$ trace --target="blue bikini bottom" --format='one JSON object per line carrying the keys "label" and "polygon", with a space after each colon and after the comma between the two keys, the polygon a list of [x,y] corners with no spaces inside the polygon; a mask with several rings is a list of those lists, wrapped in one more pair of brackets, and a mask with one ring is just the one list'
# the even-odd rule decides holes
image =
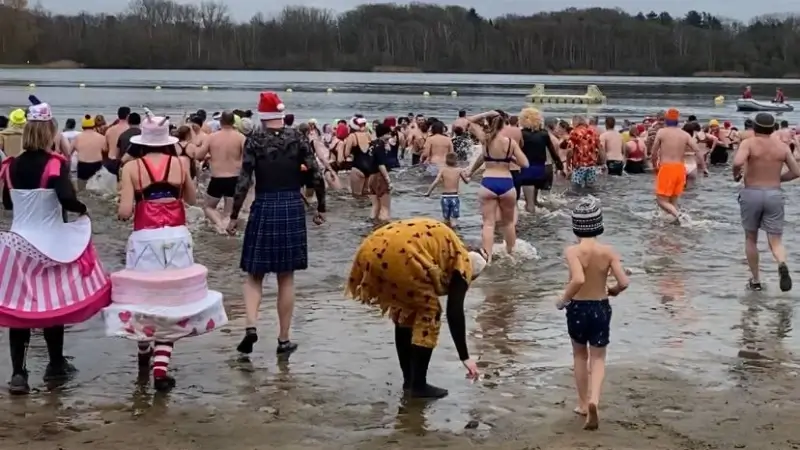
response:
{"label": "blue bikini bottom", "polygon": [[514,183],[512,178],[498,177],[484,177],[481,182],[481,185],[498,196],[502,195],[509,191],[514,189]]}

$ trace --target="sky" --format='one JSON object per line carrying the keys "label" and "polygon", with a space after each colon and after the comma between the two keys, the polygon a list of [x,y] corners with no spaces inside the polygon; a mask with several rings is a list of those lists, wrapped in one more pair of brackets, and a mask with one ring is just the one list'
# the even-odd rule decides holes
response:
{"label": "sky", "polygon": [[[800,11],[800,3],[796,0],[764,0],[756,2],[741,0],[732,0],[728,2],[721,2],[714,0],[675,0],[658,4],[657,13],[663,8],[672,15],[681,16],[691,9],[710,12],[716,15],[746,22],[752,18],[764,14]],[[353,0],[272,0],[265,2],[250,0],[223,0],[228,6],[234,18],[241,21],[249,20],[255,13],[262,12],[266,14],[279,12],[286,5],[322,7],[342,12],[364,3],[391,3],[382,1],[368,2]],[[466,8],[473,7],[483,16],[490,18],[507,14],[520,14],[525,15],[544,10],[554,10],[553,3],[547,5],[529,0],[494,0],[489,2],[474,0],[428,0],[421,3],[444,4],[457,4]],[[43,7],[56,13],[75,13],[80,11],[118,13],[125,9],[130,0],[38,0]],[[574,0],[568,3],[561,3],[562,8],[570,6],[579,8],[592,7],[617,7],[635,14],[648,4],[639,0],[616,0],[612,2],[599,0]],[[180,3],[192,3],[199,4],[201,0],[175,0]],[[31,5],[37,4],[37,0],[29,0]]]}

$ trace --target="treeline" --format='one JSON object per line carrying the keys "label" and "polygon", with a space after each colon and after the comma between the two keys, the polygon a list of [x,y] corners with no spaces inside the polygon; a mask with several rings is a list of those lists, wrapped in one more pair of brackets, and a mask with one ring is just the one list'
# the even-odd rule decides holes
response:
{"label": "treeline", "polygon": [[45,10],[28,7],[26,0],[0,0],[0,64],[41,64],[62,60],[74,61],[90,68],[186,69],[378,70],[388,68],[416,71],[498,73],[586,73],[661,75],[691,75],[701,73],[721,73],[768,77],[781,77],[800,73],[800,18],[793,16],[758,17],[749,24],[727,21],[709,14],[692,11],[682,17],[653,12],[633,16],[619,10],[596,8],[487,19],[463,7],[423,5],[365,5],[338,15],[330,11],[305,7],[289,7],[273,18],[258,14],[246,23],[234,23],[224,2],[207,1],[195,7],[167,0],[133,0],[124,14],[102,14],[54,15]]}

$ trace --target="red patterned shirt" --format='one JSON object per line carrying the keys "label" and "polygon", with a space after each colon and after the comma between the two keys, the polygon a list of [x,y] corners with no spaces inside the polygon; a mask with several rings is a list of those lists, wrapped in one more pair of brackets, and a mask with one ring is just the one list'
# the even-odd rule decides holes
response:
{"label": "red patterned shirt", "polygon": [[588,167],[595,166],[598,160],[599,138],[595,130],[587,125],[583,124],[575,127],[571,132],[569,136],[569,141],[572,148],[572,156],[571,165],[574,167]]}

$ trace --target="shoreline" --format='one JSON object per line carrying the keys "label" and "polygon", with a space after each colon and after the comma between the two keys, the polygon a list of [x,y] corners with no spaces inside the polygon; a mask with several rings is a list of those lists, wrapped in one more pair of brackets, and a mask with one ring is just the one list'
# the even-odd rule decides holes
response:
{"label": "shoreline", "polygon": [[0,69],[19,70],[109,70],[132,71],[182,71],[193,72],[197,71],[214,72],[220,71],[243,72],[249,71],[280,72],[318,72],[323,73],[332,72],[355,73],[408,74],[426,74],[430,75],[447,74],[454,74],[536,76],[583,77],[626,77],[649,78],[743,78],[766,79],[796,79],[798,74],[788,73],[779,78],[761,77],[753,77],[748,73],[730,71],[710,72],[697,72],[687,75],[642,74],[633,72],[615,71],[604,72],[577,69],[573,70],[553,71],[538,73],[510,73],[486,71],[478,72],[460,71],[456,72],[438,71],[428,71],[415,67],[391,66],[376,66],[369,70],[348,70],[339,68],[319,70],[307,69],[291,70],[236,68],[231,69],[223,68],[191,68],[187,69],[169,68],[129,68],[95,67],[88,66],[72,61],[59,61],[51,63],[35,64],[0,64]]}

